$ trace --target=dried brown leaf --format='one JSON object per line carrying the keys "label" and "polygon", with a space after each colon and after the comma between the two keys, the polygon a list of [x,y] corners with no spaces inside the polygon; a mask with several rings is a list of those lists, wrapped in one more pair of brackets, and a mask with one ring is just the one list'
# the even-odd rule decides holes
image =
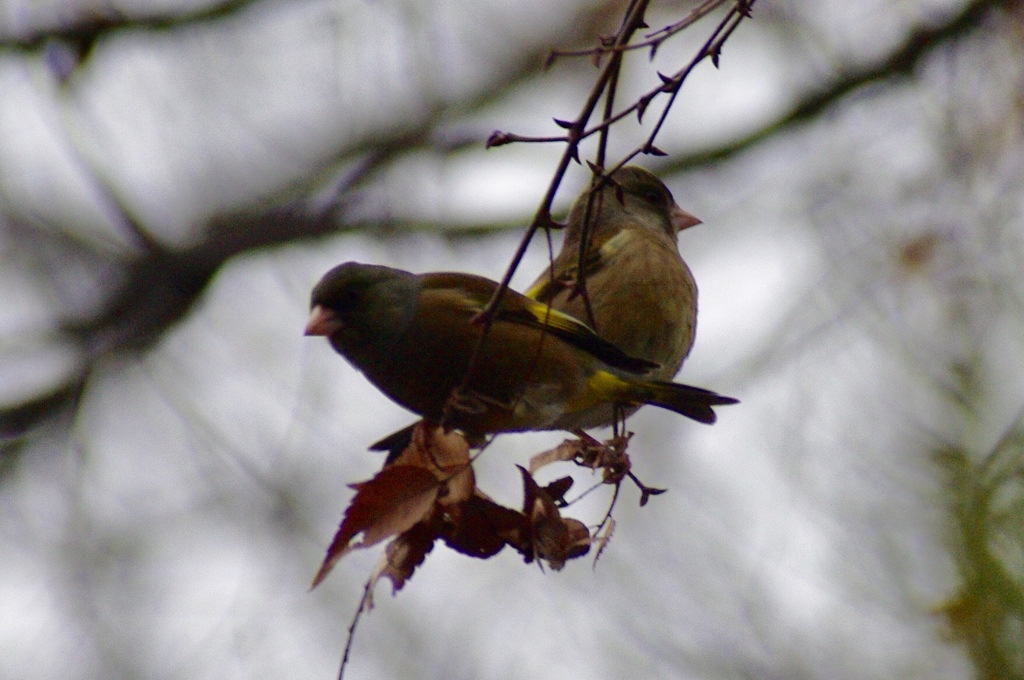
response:
{"label": "dried brown leaf", "polygon": [[[393,465],[383,469],[371,480],[351,485],[357,492],[346,511],[342,522],[328,550],[324,561],[311,586],[315,588],[326,576],[341,557],[354,549],[368,547],[407,530],[428,516],[434,505],[440,486],[435,476],[427,469],[411,465]],[[362,540],[355,544],[350,543],[358,534],[363,534]]]}
{"label": "dried brown leaf", "polygon": [[529,464],[528,471],[531,476],[541,468],[552,463],[576,460],[577,456],[582,454],[584,447],[584,442],[579,439],[567,439],[554,448],[535,455],[530,459]]}
{"label": "dried brown leaf", "polygon": [[444,485],[438,496],[440,505],[447,507],[467,501],[473,495],[475,487],[475,477],[472,471],[469,444],[462,435],[454,431],[445,433],[443,429],[421,421],[414,430],[410,445],[398,458],[396,462],[405,462],[428,469]]}
{"label": "dried brown leaf", "polygon": [[442,428],[420,421],[414,428],[409,444],[393,461],[394,465],[413,465],[429,469],[441,480],[449,477],[460,468],[469,465],[470,459],[468,443],[462,435],[454,431],[446,433]]}
{"label": "dried brown leaf", "polygon": [[552,499],[557,505],[562,506],[566,504],[564,499],[565,495],[573,485],[574,481],[570,476],[564,476],[547,484],[543,489]]}
{"label": "dried brown leaf", "polygon": [[[590,534],[585,525],[576,519],[562,517],[556,504],[547,491],[539,486],[525,468],[517,466],[522,474],[524,485],[524,513],[529,523],[532,557],[544,560],[556,571],[561,569],[567,560],[581,556],[589,551]],[[531,555],[527,555],[528,562]]]}
{"label": "dried brown leaf", "polygon": [[452,522],[450,530],[444,537],[446,544],[457,552],[474,557],[487,558],[497,553],[508,543],[518,550],[526,544],[525,536],[530,532],[525,515],[519,512],[498,504],[478,490],[473,496],[460,507],[460,515]]}
{"label": "dried brown leaf", "polygon": [[388,545],[370,578],[366,599],[367,608],[373,608],[373,591],[376,584],[380,579],[386,577],[391,580],[393,596],[401,589],[417,567],[424,561],[427,554],[431,551],[436,537],[436,533],[430,522],[422,522],[403,533]]}

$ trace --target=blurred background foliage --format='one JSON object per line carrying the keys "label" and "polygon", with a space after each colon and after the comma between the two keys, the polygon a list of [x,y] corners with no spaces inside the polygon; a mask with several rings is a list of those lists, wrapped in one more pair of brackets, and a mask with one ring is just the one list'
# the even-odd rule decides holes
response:
{"label": "blurred background foliage", "polygon": [[[313,594],[305,591],[351,492],[345,484],[369,477],[381,462],[365,446],[408,419],[325,347],[301,338],[310,287],[329,266],[351,258],[421,271],[455,269],[500,277],[556,166],[560,146],[525,144],[483,149],[493,129],[532,135],[560,134],[550,119],[574,117],[597,74],[588,59],[561,58],[542,69],[551,48],[585,48],[615,27],[626,2],[272,0],[2,0],[0,12],[0,676],[23,678],[331,677],[373,556],[352,556]],[[668,156],[642,159],[705,224],[680,238],[702,292],[698,345],[679,378],[742,398],[712,429],[645,411],[632,418],[634,468],[644,481],[671,489],[640,511],[632,498],[619,502],[617,532],[594,572],[581,561],[545,575],[508,554],[482,563],[438,548],[397,599],[382,598],[357,635],[350,677],[1006,678],[1024,677],[1024,4],[1017,0],[761,0],[725,46],[718,69],[703,62],[687,81],[657,144]],[[633,99],[692,58],[721,12],[666,43],[651,63],[642,51],[628,57],[619,101]],[[478,464],[482,487],[514,506],[518,463],[562,438],[558,434],[503,437]],[[646,129],[625,121],[610,136],[610,159],[642,142]],[[693,3],[652,2],[651,28],[676,21]],[[538,237],[513,285],[532,281],[548,254]],[[555,203],[562,211],[588,178],[578,166],[567,177]],[[599,519],[608,500],[593,493],[571,509],[589,522]]]}

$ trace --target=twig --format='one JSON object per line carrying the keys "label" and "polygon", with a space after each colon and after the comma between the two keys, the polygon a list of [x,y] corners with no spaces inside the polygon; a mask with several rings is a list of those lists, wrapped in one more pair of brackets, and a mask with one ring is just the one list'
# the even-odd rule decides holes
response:
{"label": "twig", "polygon": [[552,50],[548,60],[548,65],[552,64],[557,57],[581,57],[585,56],[595,58],[611,53],[622,53],[652,47],[652,56],[665,40],[695,23],[708,14],[727,2],[729,0],[707,0],[703,4],[691,10],[685,17],[674,23],[646,35],[647,40],[618,46],[603,43],[590,49],[566,51]]}
{"label": "twig", "polygon": [[365,610],[369,595],[373,584],[371,579],[366,582],[358,607],[351,621],[346,638],[346,642],[337,677],[337,680],[343,680],[345,671],[350,657],[350,653],[353,645],[355,631],[362,615]]}

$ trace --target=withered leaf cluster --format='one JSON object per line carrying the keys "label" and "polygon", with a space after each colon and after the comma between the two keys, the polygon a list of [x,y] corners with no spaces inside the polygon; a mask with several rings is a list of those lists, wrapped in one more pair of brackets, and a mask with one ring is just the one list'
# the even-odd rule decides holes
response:
{"label": "withered leaf cluster", "polygon": [[[603,472],[602,482],[618,485],[630,470],[623,437],[604,444],[593,440],[567,440],[553,450],[534,456],[528,469],[518,466],[523,482],[523,504],[519,510],[498,504],[476,486],[469,446],[461,434],[421,422],[416,426],[410,443],[400,455],[390,460],[372,479],[350,485],[356,491],[311,587],[318,586],[344,554],[390,540],[369,581],[368,598],[377,582],[386,577],[391,581],[394,593],[400,590],[439,539],[457,552],[477,558],[489,558],[508,546],[520,553],[526,563],[539,561],[558,571],[568,560],[586,555],[594,543],[602,547],[610,534],[611,523],[602,536],[593,535],[583,522],[560,514],[573,479],[564,476],[542,487],[534,480],[533,473],[548,464],[567,460]],[[661,490],[646,490],[645,496]]]}

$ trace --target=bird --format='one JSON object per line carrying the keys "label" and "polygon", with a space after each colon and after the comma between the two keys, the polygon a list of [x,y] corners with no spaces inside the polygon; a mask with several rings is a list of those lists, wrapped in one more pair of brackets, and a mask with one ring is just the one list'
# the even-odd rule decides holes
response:
{"label": "bird", "polygon": [[[606,177],[577,198],[568,216],[561,250],[548,267],[526,291],[525,295],[588,323],[602,337],[631,355],[658,363],[660,367],[647,377],[669,381],[677,374],[694,343],[697,320],[697,287],[692,273],[678,251],[677,233],[702,221],[679,207],[666,185],[653,173],[638,166],[625,166]],[[595,404],[589,413],[575,413],[566,421],[588,428],[604,427],[631,413],[636,408],[616,411],[610,403]],[[580,273],[581,243],[586,230],[586,242]]]}
{"label": "bird", "polygon": [[483,341],[485,308],[500,286],[497,282],[476,275],[448,272],[417,274],[384,266],[347,262],[328,271],[312,290],[306,336],[326,336],[333,348],[392,400],[430,422],[461,430],[471,444],[479,445],[492,433],[576,428],[573,417],[603,403],[628,406],[647,402],[707,424],[716,421],[713,406],[736,403],[735,399],[702,388],[645,378],[643,374],[658,369],[654,362],[630,356],[578,320],[507,288],[503,292]]}

